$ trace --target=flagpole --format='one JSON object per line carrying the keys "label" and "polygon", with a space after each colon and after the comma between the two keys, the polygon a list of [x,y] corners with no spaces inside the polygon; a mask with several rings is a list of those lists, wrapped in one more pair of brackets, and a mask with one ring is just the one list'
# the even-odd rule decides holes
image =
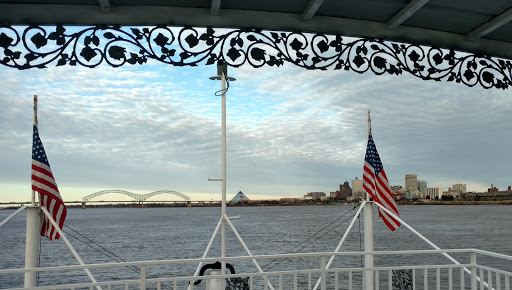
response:
{"label": "flagpole", "polygon": [[[40,239],[39,230],[39,221],[40,223],[39,214],[39,209],[35,202],[35,192],[36,191],[32,190],[32,194],[31,205],[27,207],[26,234],[25,264],[25,268],[35,268],[38,266],[39,246],[39,237]],[[26,288],[37,287],[37,272],[25,272],[24,281],[24,287]],[[37,128],[37,95],[34,95],[34,124]]]}
{"label": "flagpole", "polygon": [[[370,113],[370,109],[368,109],[367,114],[367,139],[366,137],[367,142],[368,142],[370,134],[371,134],[371,122]],[[366,195],[366,199],[368,203],[370,200],[370,195],[367,191]]]}
{"label": "flagpole", "polygon": [[[34,126],[38,127],[37,112],[37,95],[34,95],[33,102],[33,122]],[[31,205],[31,206],[35,206],[35,192],[36,191],[32,190]]]}
{"label": "flagpole", "polygon": [[[370,196],[367,191],[367,201],[364,207],[364,252],[374,252],[374,243],[373,220],[373,202],[370,201]],[[372,290],[374,285],[373,278],[373,270],[365,270],[364,273],[364,290]],[[366,254],[364,259],[365,261],[365,268],[373,268],[374,262],[373,255]],[[367,143],[371,132],[371,126],[370,111],[368,108],[367,117]]]}

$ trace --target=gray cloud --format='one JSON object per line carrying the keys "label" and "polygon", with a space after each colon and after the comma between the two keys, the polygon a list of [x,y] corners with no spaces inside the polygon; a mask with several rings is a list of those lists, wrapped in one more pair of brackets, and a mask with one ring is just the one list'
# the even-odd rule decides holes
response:
{"label": "gray cloud", "polygon": [[[334,191],[340,183],[361,175],[366,141],[366,110],[371,107],[373,134],[391,184],[403,184],[403,174],[417,173],[420,179],[426,179],[430,185],[447,187],[454,183],[467,183],[470,190],[482,189],[491,182],[503,188],[510,183],[507,177],[509,133],[511,125],[508,121],[512,104],[508,91],[486,90],[447,83],[426,82],[407,77],[361,75],[342,71],[307,71],[287,65],[283,68],[254,69],[246,67],[229,70],[238,80],[232,83],[228,95],[228,190],[279,196],[298,196],[310,191]],[[186,192],[218,192],[220,186],[207,182],[207,177],[220,177],[221,152],[220,117],[220,97],[214,95],[221,84],[207,79],[216,72],[214,67],[180,68],[149,64],[142,66],[114,69],[103,67],[92,69],[60,67],[37,71],[21,72],[1,68],[6,77],[4,88],[0,94],[0,130],[1,183],[26,183],[29,175],[32,111],[32,94],[39,94],[39,123],[41,136],[58,182],[62,186],[80,186],[146,190],[171,189]]]}

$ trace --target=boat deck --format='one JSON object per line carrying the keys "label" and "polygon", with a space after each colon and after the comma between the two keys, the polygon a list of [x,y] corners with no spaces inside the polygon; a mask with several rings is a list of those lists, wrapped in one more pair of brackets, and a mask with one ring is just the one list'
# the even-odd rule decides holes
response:
{"label": "boat deck", "polygon": [[[42,285],[34,289],[92,289],[96,286],[107,289],[205,289],[205,284],[214,279],[228,279],[231,289],[367,289],[364,285],[365,273],[372,272],[373,289],[489,289],[510,290],[512,271],[512,256],[474,249],[455,249],[450,250],[385,251],[365,252],[338,252],[289,254],[198,259],[141,261],[135,262],[99,264],[53,267],[43,267],[36,269],[14,269],[0,270],[0,275],[22,275],[28,271],[50,272],[58,277],[80,276],[84,269],[89,269],[99,282],[94,283],[85,281],[88,277],[83,273],[83,282],[60,284],[58,279],[53,285]],[[196,267],[198,263],[207,264],[223,260],[241,270],[236,274],[197,277],[180,274]],[[364,255],[374,255],[375,267],[367,268],[358,264]],[[267,264],[270,262],[278,265],[265,272],[260,272],[257,265]],[[132,278],[122,279],[123,275],[115,274],[127,271],[132,273]],[[454,263],[446,258],[446,254],[456,258],[458,263]],[[328,268],[328,261],[335,256],[333,265]],[[193,285],[198,279],[204,280],[198,285]],[[440,263],[430,263],[436,260]]]}

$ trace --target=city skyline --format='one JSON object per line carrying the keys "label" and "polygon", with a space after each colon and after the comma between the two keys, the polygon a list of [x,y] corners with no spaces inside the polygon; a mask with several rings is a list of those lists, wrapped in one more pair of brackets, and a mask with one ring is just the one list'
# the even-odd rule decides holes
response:
{"label": "city skyline", "polygon": [[[402,184],[404,175],[413,171],[430,183],[446,188],[455,183],[466,183],[469,190],[485,191],[491,183],[500,188],[506,188],[509,184],[507,171],[510,137],[506,135],[512,125],[507,120],[512,104],[509,91],[468,88],[457,84],[423,81],[408,77],[362,75],[341,71],[309,71],[287,65],[280,68],[230,68],[229,74],[238,80],[231,83],[227,96],[228,122],[227,134],[228,142],[228,193],[241,191],[254,199],[294,197],[313,191],[329,192],[351,176],[361,176],[366,145],[366,110],[372,109],[372,133],[391,185]],[[107,189],[121,189],[138,193],[167,189],[189,194],[193,198],[217,198],[220,194],[220,183],[208,182],[208,178],[217,178],[221,175],[220,98],[213,94],[220,89],[220,83],[207,79],[216,73],[215,66],[185,67],[172,67],[151,63],[140,66],[129,66],[116,69],[105,67],[94,69],[67,67],[53,67],[43,70],[19,71],[1,67],[5,85],[0,95],[0,155],[3,162],[0,168],[0,191],[4,201],[28,200],[30,196],[30,155],[33,95],[39,95],[39,130],[54,174],[64,200],[73,200],[94,192]]]}

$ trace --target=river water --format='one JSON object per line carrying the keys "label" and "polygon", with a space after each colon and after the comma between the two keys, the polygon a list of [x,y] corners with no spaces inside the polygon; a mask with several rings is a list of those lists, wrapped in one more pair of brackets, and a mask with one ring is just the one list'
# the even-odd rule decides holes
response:
{"label": "river water", "polygon": [[[107,255],[115,256],[117,260],[132,261],[167,259],[200,258],[220,218],[220,208],[205,207],[183,208],[107,208],[69,209],[64,228],[71,242],[86,264],[110,262],[115,261],[97,250],[100,246],[108,251]],[[274,207],[227,207],[228,216],[241,216],[232,222],[250,250],[255,255],[303,252],[329,252],[335,249],[356,210],[351,206],[278,206]],[[479,206],[451,206],[447,205],[427,206],[411,206],[399,206],[400,216],[410,225],[441,248],[445,249],[462,248],[474,248],[512,255],[512,206],[483,205]],[[24,267],[25,214],[21,214],[0,229],[0,269]],[[375,216],[375,234],[376,250],[432,249],[403,226],[394,232],[387,229],[381,220]],[[50,266],[78,264],[63,242],[43,239],[41,243],[40,266]],[[357,251],[361,250],[363,221],[357,222],[341,251]],[[0,275],[0,288],[22,287],[24,278],[20,275]],[[246,255],[243,248],[228,229],[228,256]],[[209,257],[220,256],[220,235],[215,241]],[[42,273],[39,279],[41,286],[56,278],[48,273]],[[14,210],[1,210],[0,221],[12,214]],[[499,261],[501,267],[512,272],[512,266]],[[93,240],[95,249],[81,242],[87,240]],[[377,264],[387,262],[376,260]]]}

